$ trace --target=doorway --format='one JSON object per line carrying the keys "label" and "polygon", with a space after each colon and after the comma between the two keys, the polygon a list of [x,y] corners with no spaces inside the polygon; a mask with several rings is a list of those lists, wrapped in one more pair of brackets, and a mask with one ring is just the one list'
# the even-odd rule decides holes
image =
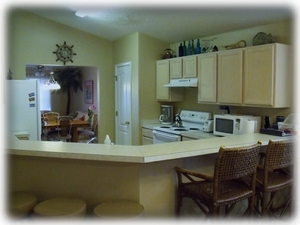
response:
{"label": "doorway", "polygon": [[115,75],[116,79],[115,88],[116,115],[115,119],[116,125],[116,144],[121,145],[132,145],[132,134],[131,111],[131,62],[128,62],[115,65]]}
{"label": "doorway", "polygon": [[[78,111],[82,112],[87,113],[89,107],[94,105],[96,108],[95,112],[97,113],[98,117],[98,123],[100,123],[100,117],[99,86],[99,71],[98,67],[86,66],[65,66],[49,64],[26,64],[26,79],[37,79],[42,86],[49,78],[50,72],[53,71],[54,73],[54,78],[57,72],[66,68],[73,68],[80,69],[82,76],[82,83],[83,91],[79,90],[78,89],[76,94],[72,89],[71,94],[70,114],[74,114]],[[41,113],[49,111],[59,112],[58,113],[63,116],[66,115],[67,94],[65,92],[60,93],[56,91],[50,90],[44,90],[40,87],[40,109]],[[85,83],[88,82],[93,84],[92,90],[93,92],[92,103],[91,101],[87,102],[85,98]],[[38,66],[43,66],[42,70],[39,71]],[[78,115],[82,115],[79,112]],[[99,137],[99,131],[98,134]]]}

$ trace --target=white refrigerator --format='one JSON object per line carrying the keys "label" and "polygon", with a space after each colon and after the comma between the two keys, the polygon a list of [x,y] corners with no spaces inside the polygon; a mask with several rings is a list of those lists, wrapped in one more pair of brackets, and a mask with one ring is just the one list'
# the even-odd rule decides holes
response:
{"label": "white refrigerator", "polygon": [[5,100],[6,118],[7,118],[6,125],[6,129],[7,135],[12,135],[8,133],[15,133],[29,132],[29,140],[41,140],[41,116],[39,104],[40,104],[39,99],[40,92],[39,91],[39,85],[38,80],[6,80],[6,96]]}

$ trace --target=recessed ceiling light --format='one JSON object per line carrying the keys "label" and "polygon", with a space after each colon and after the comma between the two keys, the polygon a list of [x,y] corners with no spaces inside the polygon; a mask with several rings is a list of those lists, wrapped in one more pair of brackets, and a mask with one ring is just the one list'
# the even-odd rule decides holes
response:
{"label": "recessed ceiling light", "polygon": [[75,12],[75,15],[82,18],[86,16],[87,15],[86,12],[82,11],[83,10],[79,10]]}

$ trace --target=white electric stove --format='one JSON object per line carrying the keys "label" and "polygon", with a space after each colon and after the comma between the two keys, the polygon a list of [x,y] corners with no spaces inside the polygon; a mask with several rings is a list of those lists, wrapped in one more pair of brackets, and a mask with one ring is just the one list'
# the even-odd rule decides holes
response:
{"label": "white electric stove", "polygon": [[182,121],[182,126],[178,127],[174,125],[163,125],[156,127],[154,127],[153,132],[153,144],[165,143],[172,142],[177,142],[182,140],[182,136],[183,132],[193,132],[197,134],[198,139],[205,138],[214,137],[214,135],[212,134],[204,133],[203,130],[203,126],[205,122],[212,119],[212,114],[209,112],[192,111],[188,110],[182,110],[179,116],[181,116],[180,117]]}

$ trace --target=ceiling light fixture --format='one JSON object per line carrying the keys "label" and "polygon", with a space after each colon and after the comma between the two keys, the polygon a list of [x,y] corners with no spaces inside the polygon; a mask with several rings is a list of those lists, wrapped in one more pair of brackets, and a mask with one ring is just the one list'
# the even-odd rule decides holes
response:
{"label": "ceiling light fixture", "polygon": [[39,72],[37,72],[33,75],[38,76],[43,76],[46,74],[43,72],[44,66],[40,65],[36,66],[36,67],[38,71]]}
{"label": "ceiling light fixture", "polygon": [[82,18],[85,17],[95,17],[99,16],[99,12],[100,14],[99,8],[82,8],[84,9],[80,9],[75,12],[75,15]]}
{"label": "ceiling light fixture", "polygon": [[51,70],[49,79],[48,81],[44,83],[43,88],[44,89],[48,89],[52,90],[59,89],[61,88],[59,84],[55,80],[53,74],[55,73],[52,71]]}
{"label": "ceiling light fixture", "polygon": [[75,12],[75,15],[82,18],[86,16],[87,16],[87,15],[86,11],[80,10],[79,10]]}

